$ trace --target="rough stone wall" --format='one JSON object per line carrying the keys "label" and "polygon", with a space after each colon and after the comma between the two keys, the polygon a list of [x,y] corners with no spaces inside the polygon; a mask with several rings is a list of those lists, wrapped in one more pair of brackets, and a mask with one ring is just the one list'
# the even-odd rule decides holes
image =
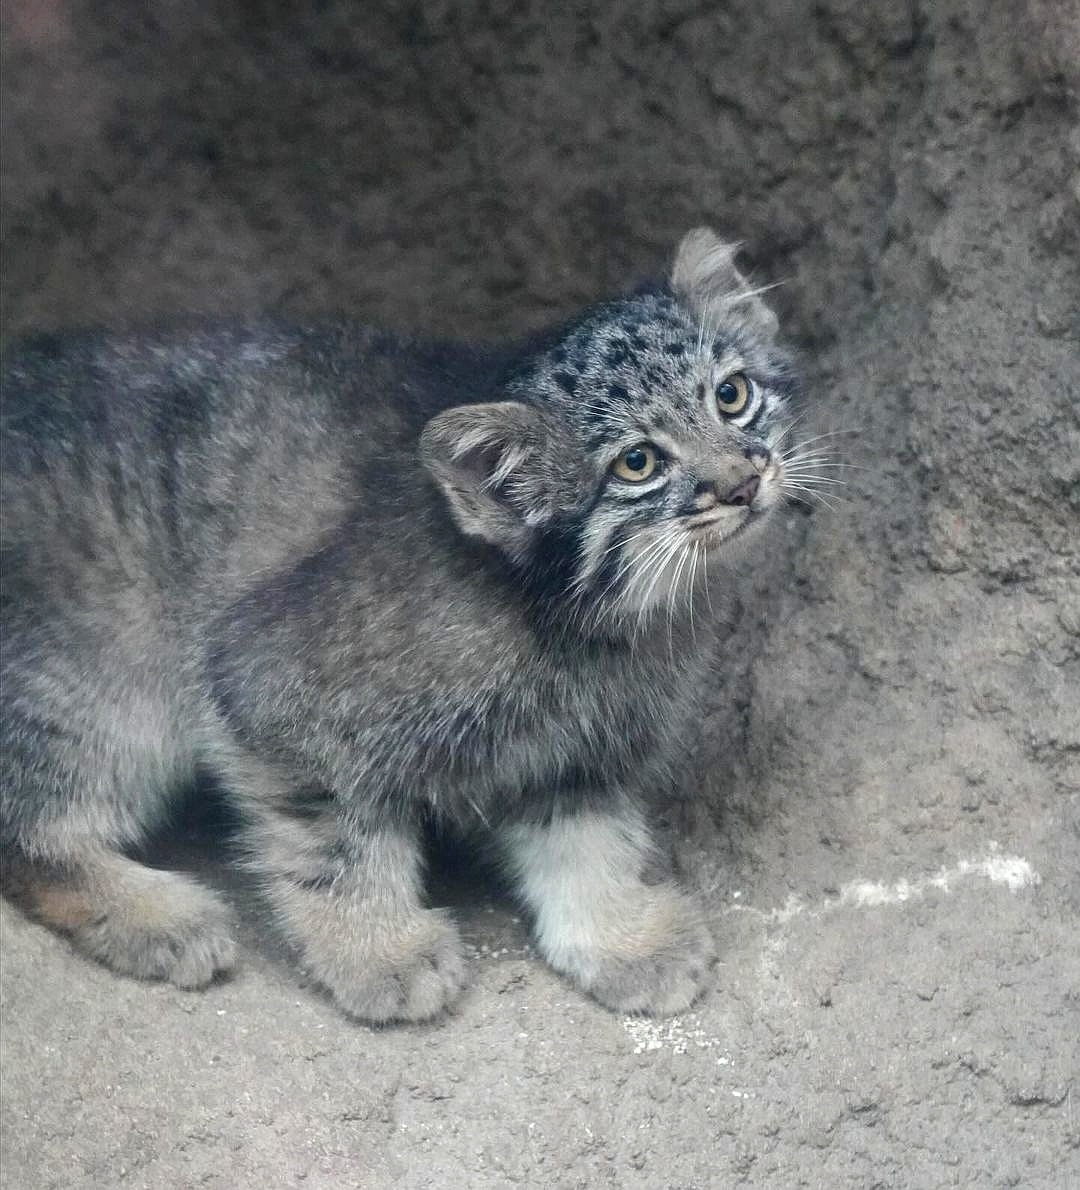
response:
{"label": "rough stone wall", "polygon": [[[80,963],[5,908],[5,1149],[12,1185],[48,1185],[157,1184],[462,1185],[1063,1186],[1080,1181],[1080,924],[1080,9],[1073,0],[605,2],[559,6],[529,2],[314,4],[8,0],[3,11],[3,333],[205,310],[347,311],[387,325],[483,337],[525,331],[663,266],[680,233],[702,220],[742,240],[760,279],[785,281],[776,296],[810,378],[810,422],[854,468],[837,509],[791,510],[759,565],[740,576],[734,625],[687,799],[669,808],[673,840],[689,879],[706,895],[723,953],[716,993],[674,1027],[619,1022],[578,1001],[527,957],[518,927],[470,917],[477,981],[459,1016],[435,1032],[386,1034],[348,1028],[255,949],[247,975],[203,1000],[120,983]],[[71,1070],[84,1071],[74,1109]],[[238,1084],[250,1109],[233,1115]]]}

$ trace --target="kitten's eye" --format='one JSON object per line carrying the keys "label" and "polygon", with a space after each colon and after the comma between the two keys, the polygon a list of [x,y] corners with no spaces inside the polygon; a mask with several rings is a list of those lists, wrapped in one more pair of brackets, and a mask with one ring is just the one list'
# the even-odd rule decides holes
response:
{"label": "kitten's eye", "polygon": [[623,452],[613,463],[611,467],[612,473],[619,479],[633,483],[641,482],[651,477],[655,472],[659,462],[659,457],[655,448],[647,443],[641,443]]}
{"label": "kitten's eye", "polygon": [[748,378],[742,373],[734,373],[722,381],[716,388],[717,405],[721,414],[728,417],[736,416],[746,408],[752,394],[752,387]]}

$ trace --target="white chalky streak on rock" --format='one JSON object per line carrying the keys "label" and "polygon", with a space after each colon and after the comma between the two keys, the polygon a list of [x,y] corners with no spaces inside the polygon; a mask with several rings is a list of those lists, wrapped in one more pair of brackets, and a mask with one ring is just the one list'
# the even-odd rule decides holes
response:
{"label": "white chalky streak on rock", "polygon": [[914,897],[920,897],[930,890],[950,891],[950,885],[959,880],[980,876],[995,884],[1005,884],[1011,892],[1038,885],[1041,878],[1028,861],[1020,857],[999,854],[998,845],[991,843],[988,855],[978,860],[961,859],[954,867],[941,870],[937,875],[913,881],[901,880],[890,885],[879,882],[861,881],[850,882],[841,889],[839,900],[841,904],[872,906],[902,903]]}
{"label": "white chalky streak on rock", "polygon": [[726,913],[751,913],[769,924],[782,925],[802,915],[816,917],[844,906],[871,907],[898,904],[920,897],[933,890],[948,892],[959,882],[981,877],[995,884],[1003,884],[1013,893],[1041,884],[1041,877],[1028,861],[1020,857],[1001,853],[999,844],[991,842],[985,855],[977,859],[961,859],[951,867],[941,869],[937,874],[912,880],[901,879],[892,883],[863,880],[852,881],[843,885],[838,896],[826,899],[818,907],[810,907],[797,895],[790,895],[784,905],[770,910],[760,910],[748,905],[731,904],[725,909]]}

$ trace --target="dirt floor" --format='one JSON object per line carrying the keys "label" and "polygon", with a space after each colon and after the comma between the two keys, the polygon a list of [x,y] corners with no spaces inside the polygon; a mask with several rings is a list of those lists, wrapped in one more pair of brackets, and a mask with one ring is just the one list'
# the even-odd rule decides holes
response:
{"label": "dirt floor", "polygon": [[574,993],[535,959],[512,907],[449,856],[439,893],[460,908],[474,951],[472,985],[454,1016],[433,1027],[377,1031],[345,1022],[270,945],[249,892],[228,876],[212,823],[191,822],[166,845],[176,859],[233,888],[246,951],[238,977],[201,995],[120,980],[86,963],[5,903],[2,910],[2,1165],[4,1187],[628,1187],[1067,1187],[1080,1185],[1080,262],[1080,10],[1072,0],[849,0],[540,4],[537,0],[298,5],[217,0],[4,0],[3,111],[3,333],[213,310],[343,311],[391,326],[469,336],[520,333],[661,268],[679,234],[702,220],[743,241],[757,277],[770,281],[811,383],[810,422],[857,468],[837,508],[787,513],[725,610],[733,625],[685,795],[662,809],[685,878],[705,896],[722,954],[713,991],[682,1018],[661,1022],[614,1017]]}

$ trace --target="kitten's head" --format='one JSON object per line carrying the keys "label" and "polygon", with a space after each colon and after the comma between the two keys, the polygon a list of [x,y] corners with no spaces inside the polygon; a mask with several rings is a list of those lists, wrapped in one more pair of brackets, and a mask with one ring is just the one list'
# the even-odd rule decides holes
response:
{"label": "kitten's head", "polygon": [[777,319],[734,266],[735,245],[724,245],[707,228],[690,231],[677,250],[670,285],[592,308],[512,370],[503,401],[452,408],[433,418],[424,431],[421,450],[462,532],[499,547],[545,598],[586,612],[582,620],[607,627],[641,623],[651,609],[691,597],[704,576],[703,557],[722,554],[761,525],[785,493],[785,464],[779,446],[789,424],[784,409],[794,383],[785,358],[774,346]]}

